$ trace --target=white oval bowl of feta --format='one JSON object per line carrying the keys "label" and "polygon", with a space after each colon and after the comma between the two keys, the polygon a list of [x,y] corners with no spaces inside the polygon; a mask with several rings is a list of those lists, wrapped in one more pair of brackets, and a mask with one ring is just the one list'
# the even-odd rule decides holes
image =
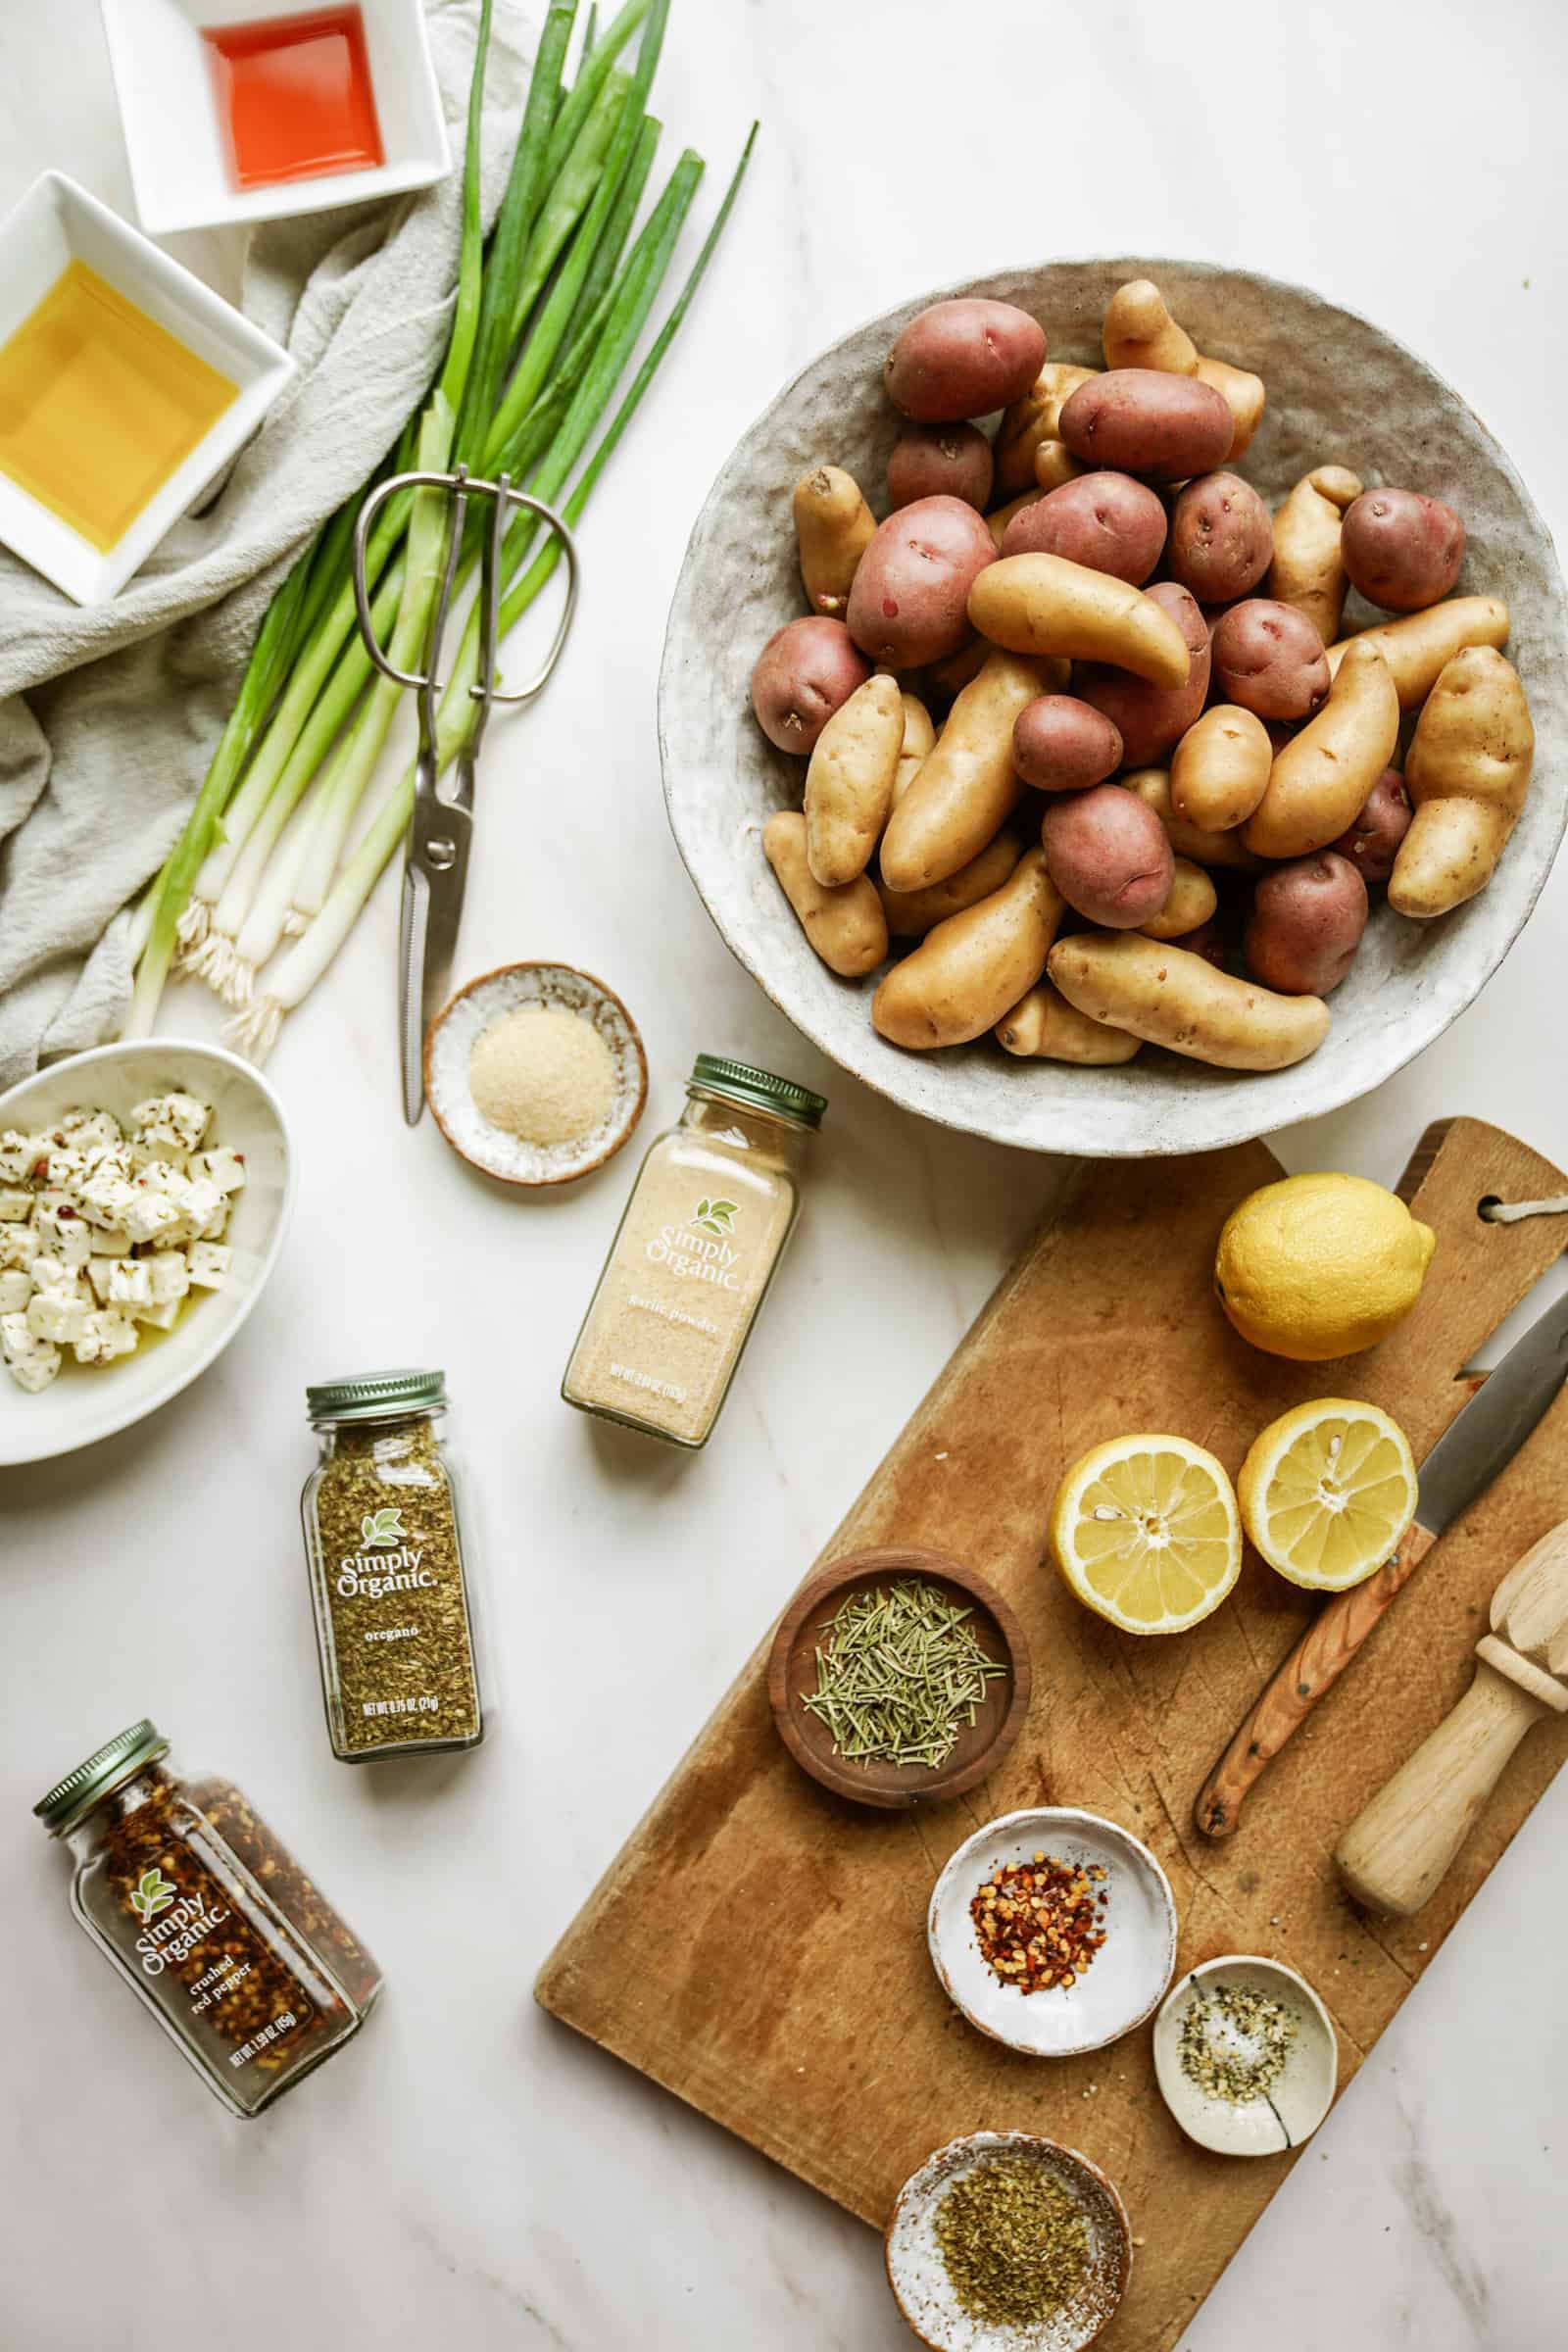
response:
{"label": "white oval bowl of feta", "polygon": [[253,1067],[221,1049],[191,1042],[153,1039],[106,1045],[57,1062],[0,1096],[0,1465],[19,1465],[57,1456],[124,1430],[179,1394],[214,1362],[249,1316],[273,1268],[292,1209],[296,1176],[284,1117],[274,1094]]}

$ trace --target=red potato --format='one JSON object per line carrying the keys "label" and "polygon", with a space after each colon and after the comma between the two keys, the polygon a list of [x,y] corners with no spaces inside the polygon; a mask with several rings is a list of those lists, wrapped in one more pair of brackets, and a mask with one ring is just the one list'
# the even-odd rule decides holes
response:
{"label": "red potato", "polygon": [[1071,695],[1040,695],[1019,713],[1012,731],[1012,764],[1024,782],[1046,792],[1074,792],[1091,788],[1114,774],[1122,763],[1123,746],[1120,731],[1103,713]]}
{"label": "red potato", "polygon": [[1284,996],[1325,996],[1343,981],[1354,957],[1368,919],[1368,899],[1363,877],[1348,859],[1333,851],[1323,851],[1279,866],[1257,882],[1242,948],[1249,970],[1265,986]]}
{"label": "red potato", "polygon": [[885,364],[884,378],[889,397],[906,416],[922,422],[946,422],[978,416],[1021,399],[1032,387],[1046,359],[1046,336],[1036,319],[1012,305],[976,296],[940,301],[918,314],[899,334]]}
{"label": "red potato", "polygon": [[1172,946],[1200,956],[1215,969],[1221,971],[1226,969],[1227,958],[1224,933],[1218,918],[1210,918],[1194,930],[1167,943]]}
{"label": "red potato", "polygon": [[1404,779],[1396,767],[1386,766],[1353,824],[1330,846],[1352,863],[1367,884],[1385,884],[1391,875],[1399,847],[1412,821],[1413,810]]}
{"label": "red potato", "polygon": [[1176,582],[1161,582],[1143,592],[1169,614],[1181,632],[1191,657],[1188,681],[1180,687],[1160,687],[1105,663],[1082,663],[1075,668],[1074,683],[1078,696],[1114,724],[1123,737],[1123,764],[1136,769],[1155,764],[1199,717],[1206,697],[1210,673],[1209,634],[1200,610],[1189,592]]}
{"label": "red potato", "polygon": [[966,608],[969,592],[980,571],[996,559],[996,546],[983,518],[964,501],[946,495],[922,499],[886,518],[858,562],[850,595],[846,621],[854,641],[872,661],[897,670],[938,662],[964,646],[970,633]]}
{"label": "red potato", "polygon": [[931,496],[953,496],[983,513],[991,496],[994,471],[993,448],[984,433],[971,423],[909,423],[905,426],[890,456],[887,470],[887,489],[890,508],[896,510]]}
{"label": "red potato", "polygon": [[1134,929],[1160,910],[1170,895],[1175,869],[1171,845],[1153,809],[1119,786],[1108,783],[1054,800],[1046,808],[1041,831],[1047,869],[1065,903],[1092,922],[1115,929]]}
{"label": "red potato", "polygon": [[1059,435],[1069,452],[1082,462],[1167,483],[1206,473],[1223,463],[1231,449],[1235,422],[1222,394],[1196,378],[1130,367],[1107,371],[1076,389],[1060,409]]}
{"label": "red potato", "polygon": [[1009,520],[1001,548],[1003,556],[1036,552],[1054,554],[1140,587],[1151,576],[1164,547],[1168,522],[1163,506],[1152,490],[1126,474],[1103,470],[1079,475],[1032,503]]}
{"label": "red potato", "polygon": [[1273,518],[1254,488],[1235,474],[1221,470],[1188,482],[1176,498],[1170,521],[1170,573],[1203,605],[1223,604],[1248,595],[1267,571],[1273,554]]}
{"label": "red potato", "polygon": [[1404,612],[1420,611],[1445,599],[1454,587],[1462,564],[1466,537],[1464,525],[1455,512],[1443,502],[1409,490],[1386,488],[1363,492],[1346,511],[1341,531],[1341,556],[1348,578],[1368,601],[1387,610]]}
{"label": "red potato", "polygon": [[753,669],[751,690],[754,712],[765,735],[779,750],[808,756],[827,721],[870,676],[870,666],[857,649],[844,622],[823,616],[807,616],[786,623],[767,641]]}
{"label": "red potato", "polygon": [[1295,721],[1314,713],[1329,695],[1330,671],[1320,635],[1311,619],[1296,609],[1273,600],[1251,597],[1226,612],[1215,628],[1212,644],[1214,673],[1227,700],[1267,720]]}

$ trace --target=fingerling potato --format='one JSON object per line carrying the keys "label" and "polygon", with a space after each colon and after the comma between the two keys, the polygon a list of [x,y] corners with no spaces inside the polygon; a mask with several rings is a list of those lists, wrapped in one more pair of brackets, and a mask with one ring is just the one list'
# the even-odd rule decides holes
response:
{"label": "fingerling potato", "polygon": [[902,893],[917,892],[957,872],[985,848],[1015,807],[1022,790],[1011,760],[1012,726],[1020,710],[1041,692],[1039,666],[1006,652],[992,652],[974,680],[960,692],[936,743],[887,823],[880,859],[882,877],[890,889]]}
{"label": "fingerling potato", "polygon": [[911,692],[904,691],[901,696],[903,710],[903,731],[893,789],[893,807],[903,799],[924,760],[936,743],[936,732],[925,704]]}
{"label": "fingerling potato", "polygon": [[1122,738],[1114,723],[1089,705],[1070,695],[1050,694],[1037,697],[1026,706],[1014,722],[1011,753],[1014,768],[1023,781],[1041,791],[1079,792],[1111,777],[1123,761]]}
{"label": "fingerling potato", "polygon": [[1085,470],[1059,438],[1043,438],[1036,444],[1033,455],[1034,479],[1039,489],[1047,491],[1059,487]]}
{"label": "fingerling potato", "polygon": [[1176,858],[1169,892],[1160,906],[1137,926],[1145,935],[1160,941],[1182,942],[1212,919],[1217,906],[1217,891],[1209,874],[1191,860]]}
{"label": "fingerling potato", "polygon": [[851,636],[865,655],[897,670],[932,663],[958,650],[968,634],[965,601],[978,575],[995,561],[996,548],[984,519],[965,502],[948,495],[922,499],[889,516],[878,528],[857,566],[846,614]]}
{"label": "fingerling potato", "polygon": [[1327,851],[1281,865],[1258,879],[1244,935],[1243,952],[1249,970],[1266,986],[1285,995],[1326,997],[1347,976],[1368,920],[1368,896],[1362,877],[1348,859],[1335,852]]}
{"label": "fingerling potato", "polygon": [[1385,768],[1355,820],[1331,846],[1353,864],[1368,885],[1386,883],[1391,876],[1398,848],[1410,826],[1413,811],[1400,770],[1391,766]]}
{"label": "fingerling potato", "polygon": [[1256,872],[1263,862],[1245,847],[1240,831],[1206,832],[1179,815],[1173,806],[1169,771],[1155,765],[1124,773],[1119,781],[1154,810],[1170,840],[1174,853],[1209,869]]}
{"label": "fingerling potato", "polygon": [[753,669],[751,692],[754,711],[767,739],[785,752],[809,755],[829,718],[865,681],[871,670],[841,620],[811,615],[787,622],[769,638]]}
{"label": "fingerling potato", "polygon": [[1274,755],[1267,728],[1255,714],[1236,705],[1216,704],[1201,714],[1175,745],[1170,765],[1170,801],[1178,816],[1204,832],[1226,832],[1246,822],[1263,799]]}
{"label": "fingerling potato", "polygon": [[1005,883],[1023,855],[1024,843],[1010,830],[1004,829],[963,868],[925,889],[910,893],[893,893],[881,879],[876,885],[890,934],[906,937],[923,937],[939,923],[993,895]]}
{"label": "fingerling potato", "polygon": [[1047,360],[1028,390],[1005,410],[994,442],[995,492],[1004,499],[1029,486],[1035,478],[1034,459],[1037,448],[1047,443],[1060,447],[1057,426],[1062,403],[1079,384],[1089,381],[1098,370]]}
{"label": "fingerling potato", "polygon": [[1200,356],[1193,341],[1172,317],[1157,286],[1151,280],[1126,281],[1112,293],[1102,318],[1102,343],[1107,369],[1145,368],[1186,376],[1196,376]]}
{"label": "fingerling potato", "polygon": [[1393,675],[1401,710],[1407,712],[1423,704],[1446,665],[1461,649],[1484,646],[1499,649],[1507,642],[1510,619],[1507,604],[1493,596],[1450,598],[1420,612],[1361,631],[1331,646],[1326,657],[1331,674],[1336,673],[1350,645],[1372,642],[1382,652]]}
{"label": "fingerling potato", "polygon": [[1071,1005],[1050,982],[1041,981],[998,1023],[994,1034],[1005,1051],[1018,1057],[1048,1058],[1088,1066],[1112,1066],[1130,1061],[1142,1049],[1141,1039],[1094,1021]]}
{"label": "fingerling potato", "polygon": [[1005,884],[993,895],[937,926],[911,955],[895,965],[880,983],[872,1002],[872,1020],[879,1033],[897,1046],[922,1051],[967,1042],[992,1029],[1039,979],[1061,918],[1062,901],[1048,873],[1043,850],[1028,850]]}
{"label": "fingerling potato", "polygon": [[1108,782],[1081,793],[1055,797],[1047,805],[1042,821],[1042,841],[1051,877],[1068,906],[1088,920],[1113,928],[1135,928],[1156,913],[1170,896],[1174,873],[1173,852],[1156,815],[1139,798]]}
{"label": "fingerling potato", "polygon": [[953,421],[981,416],[1021,398],[1035,381],[1046,357],[1046,336],[1038,321],[1016,306],[978,296],[938,301],[918,314],[899,334],[885,364],[885,386],[892,401],[906,416],[923,422]]}
{"label": "fingerling potato", "polygon": [[832,466],[818,466],[802,477],[793,494],[793,512],[799,546],[800,568],[808,603],[815,613],[843,618],[858,563],[874,536],[876,525],[858,484],[846,470]]}
{"label": "fingerling potato", "polygon": [[1004,557],[1034,552],[1054,554],[1137,586],[1144,584],[1155,567],[1165,544],[1168,522],[1163,505],[1152,490],[1125,474],[1102,471],[1082,474],[1028,505],[1010,520],[1000,547]]}
{"label": "fingerling potato", "polygon": [[1252,591],[1269,566],[1273,546],[1271,516],[1255,489],[1233,472],[1216,471],[1188,482],[1177,496],[1170,519],[1169,566],[1172,576],[1204,605],[1228,603]]}
{"label": "fingerling potato", "polygon": [[1470,899],[1490,878],[1524,807],[1533,764],[1534,731],[1523,687],[1512,665],[1492,647],[1469,647],[1456,654],[1443,669],[1422,710],[1405,760],[1404,778],[1415,814],[1395,858],[1388,901],[1400,913],[1425,921]]}
{"label": "fingerling potato", "polygon": [[1344,566],[1351,582],[1369,603],[1402,613],[1423,610],[1445,599],[1454,586],[1463,561],[1466,533],[1458,514],[1444,502],[1403,488],[1382,488],[1363,492],[1345,514],[1342,542]]}
{"label": "fingerling potato", "polygon": [[1125,667],[1087,662],[1074,672],[1076,693],[1115,724],[1123,737],[1123,758],[1128,764],[1141,767],[1159,760],[1195,721],[1203,707],[1210,676],[1210,644],[1204,616],[1190,593],[1176,582],[1158,582],[1145,592],[1147,600],[1168,616],[1184,640],[1190,663],[1187,679],[1178,687],[1167,686],[1125,675]]}
{"label": "fingerling potato", "polygon": [[1031,554],[999,559],[979,573],[970,591],[969,617],[974,627],[995,643],[1019,653],[1107,662],[1167,689],[1187,686],[1193,659],[1181,629],[1154,595],[1056,555]]}
{"label": "fingerling potato", "polygon": [[867,680],[826,723],[811,754],[805,789],[807,861],[816,882],[827,890],[847,884],[865,869],[887,823],[904,731],[903,700],[895,678],[880,672]]}
{"label": "fingerling potato", "polygon": [[897,509],[932,495],[953,495],[983,513],[992,495],[994,463],[991,445],[982,431],[970,422],[924,424],[911,422],[904,428],[890,456],[887,470],[887,489],[890,508]]}
{"label": "fingerling potato", "polygon": [[1246,847],[1268,858],[1298,858],[1334,841],[1357,815],[1397,743],[1399,710],[1390,668],[1376,646],[1355,647],[1342,664],[1324,709],[1275,757],[1263,798],[1241,831]]}
{"label": "fingerling potato", "polygon": [[1343,466],[1324,466],[1300,478],[1273,517],[1273,555],[1266,585],[1266,597],[1300,612],[1313,625],[1326,647],[1339,636],[1348,582],[1341,547],[1344,514],[1362,493],[1361,479]]}
{"label": "fingerling potato", "polygon": [[805,817],[797,811],[779,811],[769,818],[762,832],[763,851],[814,952],[833,972],[848,978],[859,977],[876,968],[888,956],[889,928],[877,891],[864,873],[838,888],[825,888],[813,877],[807,858]]}
{"label": "fingerling potato", "polygon": [[1107,372],[1079,387],[1061,407],[1058,435],[1071,453],[1085,464],[1140,475],[1153,481],[1176,482],[1209,471],[1226,461],[1234,435],[1231,413],[1220,393],[1194,377],[1172,375],[1149,368],[1129,368]]}
{"label": "fingerling potato", "polygon": [[1314,997],[1286,997],[1215,969],[1202,955],[1131,932],[1090,933],[1063,939],[1049,953],[1048,975],[1068,1002],[1093,1019],[1105,1022],[1187,1056],[1221,1067],[1264,1071],[1288,1067],[1307,1057],[1321,1044],[1330,1024],[1328,1006]]}

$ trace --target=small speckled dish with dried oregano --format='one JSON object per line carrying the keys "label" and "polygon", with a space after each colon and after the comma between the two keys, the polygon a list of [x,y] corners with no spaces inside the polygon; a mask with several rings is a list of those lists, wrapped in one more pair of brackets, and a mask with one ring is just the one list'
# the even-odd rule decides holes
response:
{"label": "small speckled dish with dried oregano", "polygon": [[[1122,2199],[1108,2178],[1083,2154],[1044,2137],[1021,2132],[979,2132],[955,2140],[933,2154],[901,2188],[884,2237],[888,2278],[902,2315],[917,2337],[934,2352],[1086,2352],[1110,2323],[1125,2291],[1132,2261],[1131,2229]],[[964,2305],[977,2300],[968,2274],[978,2266],[959,2264],[956,2283],[952,2256],[944,2247],[943,2209],[952,2193],[989,2168],[1015,2170],[1022,2165],[1040,2169],[1070,2221],[1077,2251],[1078,2283],[1053,2308],[1049,2289],[1040,2299],[1048,2307],[1032,2320],[990,2321]],[[995,2283],[1019,2287],[1017,2269],[1003,2260]]]}
{"label": "small speckled dish with dried oregano", "polygon": [[[621,1149],[640,1121],[647,1095],[647,1061],[639,1032],[622,1000],[591,974],[559,963],[538,961],[504,965],[465,985],[431,1025],[423,1051],[425,1094],[440,1131],[453,1150],[469,1164],[501,1182],[519,1187],[540,1187],[569,1182],[602,1166]],[[532,1006],[571,1013],[587,1022],[608,1051],[612,1075],[608,1107],[586,1130],[561,1142],[540,1144],[514,1133],[485,1115],[475,1099],[469,1070],[476,1046],[510,1016]]]}

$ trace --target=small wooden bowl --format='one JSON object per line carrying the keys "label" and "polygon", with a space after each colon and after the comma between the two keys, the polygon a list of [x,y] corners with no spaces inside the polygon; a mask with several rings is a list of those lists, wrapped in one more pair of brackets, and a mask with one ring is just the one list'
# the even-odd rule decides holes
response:
{"label": "small wooden bowl", "polygon": [[[808,1578],[783,1616],[775,1635],[767,1665],[767,1691],[779,1734],[800,1766],[832,1792],[878,1808],[895,1809],[941,1802],[970,1788],[998,1766],[1021,1731],[1029,1705],[1032,1673],[1022,1630],[1010,1606],[986,1580],[947,1555],[913,1547],[865,1549],[844,1556]],[[830,1732],[801,1701],[817,1687],[815,1651],[846,1595],[902,1578],[919,1578],[971,1607],[973,1630],[984,1651],[1007,1670],[990,1682],[973,1725],[962,1727],[951,1755],[942,1767],[848,1762],[836,1753]]]}
{"label": "small wooden bowl", "polygon": [[[884,2236],[887,2273],[900,2311],[914,2334],[934,2352],[1086,2352],[1108,2326],[1124,2294],[1132,2263],[1132,2238],[1128,2216],[1117,2189],[1101,2169],[1080,2152],[1033,2133],[980,2131],[951,2142],[928,2159],[901,2189]],[[964,2175],[1000,2159],[1020,2157],[1040,2166],[1072,2196],[1085,2222],[1091,2252],[1090,2269],[1076,2297],[1051,2317],[1032,2326],[996,2328],[970,2317],[958,2306],[935,2235],[935,2218],[951,2186]]]}

